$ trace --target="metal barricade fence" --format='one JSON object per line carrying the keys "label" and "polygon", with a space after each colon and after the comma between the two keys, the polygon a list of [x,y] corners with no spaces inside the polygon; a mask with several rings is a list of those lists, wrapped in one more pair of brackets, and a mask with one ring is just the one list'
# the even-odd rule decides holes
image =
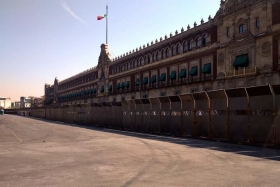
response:
{"label": "metal barricade fence", "polygon": [[152,132],[151,125],[151,114],[150,116],[151,110],[151,104],[149,99],[141,99],[142,103],[142,111],[143,109],[142,118],[142,131],[148,133]]}
{"label": "metal barricade fence", "polygon": [[207,94],[210,100],[210,133],[211,137],[218,139],[228,139],[229,137],[228,117],[227,102],[227,97],[224,90],[216,90],[218,91],[213,91],[207,92]]}
{"label": "metal barricade fence", "polygon": [[150,114],[151,120],[150,124],[151,126],[151,133],[161,133],[161,124],[160,107],[160,103],[158,98],[149,98],[151,105],[151,110]]}
{"label": "metal barricade fence", "polygon": [[272,93],[269,85],[266,86],[263,86],[246,88],[249,98],[249,140],[254,142],[257,143],[273,143],[273,121],[274,123],[273,108],[274,102]]}
{"label": "metal barricade fence", "polygon": [[274,112],[274,126],[275,132],[274,136],[275,138],[275,142],[274,142],[276,146],[280,147],[280,85],[274,85],[270,86],[272,87],[274,94],[275,99]]}
{"label": "metal barricade fence", "polygon": [[171,132],[171,118],[170,103],[169,97],[159,97],[160,105],[160,130],[162,134],[170,134]]}
{"label": "metal barricade fence", "polygon": [[123,129],[123,117],[124,117],[122,109],[122,103],[120,102],[112,102],[113,118],[113,124],[112,124],[115,129]]}
{"label": "metal barricade fence", "polygon": [[180,98],[182,103],[182,120],[183,136],[188,136],[186,137],[193,136],[197,136],[197,126],[194,113],[194,100],[192,94],[185,94],[183,95],[179,95]]}
{"label": "metal barricade fence", "polygon": [[142,132],[143,120],[143,115],[142,100],[140,99],[136,99],[134,100],[135,106],[135,131],[138,132]]}
{"label": "metal barricade fence", "polygon": [[245,88],[235,88],[237,89],[233,89],[225,90],[226,94],[228,98],[228,115],[230,140],[234,141],[235,142],[244,142],[248,140],[248,123],[249,125],[248,116],[248,96],[246,91]]}
{"label": "metal barricade fence", "polygon": [[196,93],[192,94],[195,101],[195,121],[197,124],[197,135],[203,137],[209,137],[210,135],[210,126],[209,107],[209,100],[207,95],[206,92],[202,92],[200,93]]}
{"label": "metal barricade fence", "polygon": [[112,121],[113,123],[113,117],[112,113],[113,115],[112,104],[111,102],[106,102],[107,108],[106,117],[107,127],[109,128],[113,128]]}
{"label": "metal barricade fence", "polygon": [[183,136],[184,132],[183,134],[182,114],[181,105],[181,100],[179,96],[169,96],[170,104],[171,123],[171,134],[174,136]]}
{"label": "metal barricade fence", "polygon": [[130,119],[131,115],[130,114],[130,110],[128,102],[125,100],[121,102],[122,106],[123,116],[123,129],[128,130],[130,129]]}

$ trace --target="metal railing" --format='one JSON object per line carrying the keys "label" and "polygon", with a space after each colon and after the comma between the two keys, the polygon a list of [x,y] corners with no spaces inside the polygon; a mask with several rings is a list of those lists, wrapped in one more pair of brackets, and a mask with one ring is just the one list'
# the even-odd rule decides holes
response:
{"label": "metal railing", "polygon": [[245,75],[252,74],[256,74],[258,73],[258,69],[259,68],[255,67],[249,69],[245,67],[244,68],[237,70],[234,69],[234,70],[230,72],[226,72],[226,77],[242,76]]}

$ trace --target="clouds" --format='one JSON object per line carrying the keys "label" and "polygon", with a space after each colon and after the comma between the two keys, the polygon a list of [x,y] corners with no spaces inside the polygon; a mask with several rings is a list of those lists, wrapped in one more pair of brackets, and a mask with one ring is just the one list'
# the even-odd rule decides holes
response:
{"label": "clouds", "polygon": [[87,22],[85,21],[74,13],[67,4],[64,0],[61,0],[60,3],[63,9],[66,11],[74,18],[85,25],[87,25]]}

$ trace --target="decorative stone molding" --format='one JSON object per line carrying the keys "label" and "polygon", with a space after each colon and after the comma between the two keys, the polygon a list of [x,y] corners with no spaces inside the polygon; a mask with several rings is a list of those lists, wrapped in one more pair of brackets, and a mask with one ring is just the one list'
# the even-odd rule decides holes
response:
{"label": "decorative stone molding", "polygon": [[245,85],[245,81],[243,80],[238,80],[237,83],[237,87],[244,87]]}
{"label": "decorative stone molding", "polygon": [[[251,35],[250,28],[250,19],[248,18],[246,19],[240,18],[236,24],[235,25],[235,38],[236,40],[240,39],[247,38]],[[241,25],[244,24],[246,29],[244,33],[239,33],[239,29],[240,25]]]}
{"label": "decorative stone molding", "polygon": [[271,42],[267,41],[263,43],[262,46],[262,54],[263,56],[267,56],[271,55],[271,45],[272,47]]}
{"label": "decorative stone molding", "polygon": [[224,55],[225,54],[221,53],[219,54],[218,55],[218,66],[223,66],[224,64]]}
{"label": "decorative stone molding", "polygon": [[248,46],[246,47],[241,49],[237,48],[238,49],[232,50],[230,52],[230,64],[229,68],[230,66],[232,70],[233,68],[233,66],[232,65],[236,57],[237,56],[241,55],[248,54],[249,60],[249,67],[252,67],[253,66],[252,62],[254,62],[253,60],[253,56],[252,54],[253,50],[252,46]]}

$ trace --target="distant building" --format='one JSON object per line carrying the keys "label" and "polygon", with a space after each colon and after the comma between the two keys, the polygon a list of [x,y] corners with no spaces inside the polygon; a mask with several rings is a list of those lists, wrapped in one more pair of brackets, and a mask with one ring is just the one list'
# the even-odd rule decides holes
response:
{"label": "distant building", "polygon": [[21,97],[20,98],[20,108],[30,108],[31,107],[31,103],[32,99],[31,98]]}
{"label": "distant building", "polygon": [[11,108],[11,99],[10,98],[0,97],[0,108],[2,108],[6,109]]}
{"label": "distant building", "polygon": [[44,105],[44,100],[41,96],[41,98],[38,98],[34,97],[31,101],[31,107],[34,108],[39,107],[43,107]]}
{"label": "distant building", "polygon": [[45,84],[45,105],[70,105],[74,104],[119,101],[130,99],[149,98],[198,92],[221,89],[228,89],[232,88],[258,86],[270,84],[280,84],[280,0],[221,0],[220,7],[217,7],[216,15],[200,22],[169,34],[123,54],[116,58],[111,57],[107,44],[102,44],[97,66],[61,81],[55,78],[53,85]]}
{"label": "distant building", "polygon": [[13,108],[20,108],[21,104],[20,101],[15,101],[13,104]]}

